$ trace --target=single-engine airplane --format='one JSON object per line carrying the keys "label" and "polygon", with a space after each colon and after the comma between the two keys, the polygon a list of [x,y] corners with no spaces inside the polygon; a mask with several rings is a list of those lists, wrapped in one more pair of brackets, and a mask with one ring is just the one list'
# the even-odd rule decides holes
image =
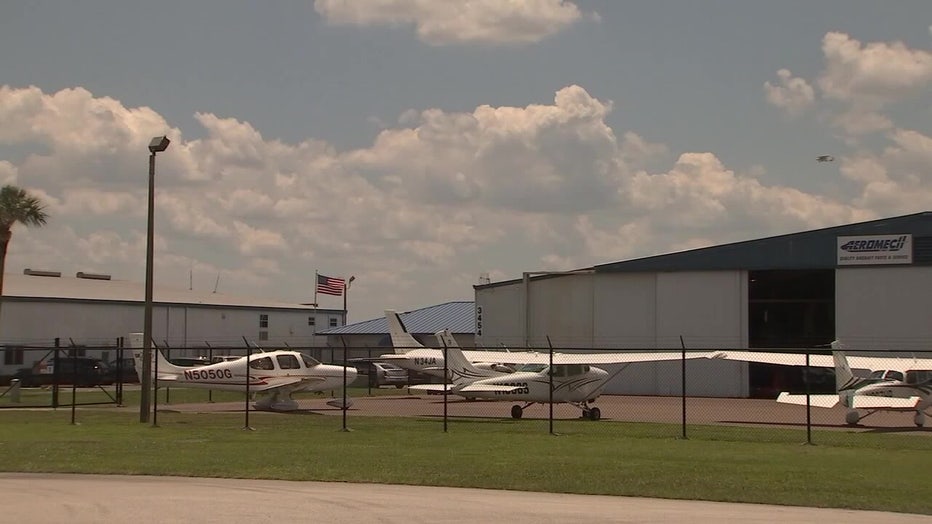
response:
{"label": "single-engine airplane", "polygon": [[[830,408],[840,403],[846,408],[845,423],[855,425],[868,416],[881,411],[914,412],[914,424],[920,427],[924,425],[926,412],[932,405],[932,359],[894,357],[848,356],[842,351],[843,345],[837,340],[830,345],[833,349],[832,355],[809,355],[809,367],[834,367],[837,394],[812,394],[808,396],[811,406]],[[805,365],[805,354],[734,351],[714,353],[711,358],[799,366]],[[807,395],[782,392],[778,397],[777,402],[792,404],[807,405]],[[872,370],[868,377],[856,377],[851,367]]]}
{"label": "single-engine airplane", "polygon": [[[152,349],[158,361],[158,385],[242,392],[247,392],[247,361],[248,365],[248,392],[264,394],[254,405],[256,409],[274,411],[292,411],[298,408],[297,402],[291,397],[292,393],[304,391],[322,391],[342,388],[345,375],[347,385],[356,378],[357,372],[355,368],[323,364],[315,359],[297,351],[280,350],[256,353],[236,359],[193,368],[188,368],[176,366],[167,361],[158,349]],[[134,349],[134,356],[137,373],[142,374],[142,349]],[[338,400],[340,407],[343,400]]]}
{"label": "single-engine airplane", "polygon": [[[516,404],[511,407],[511,417],[520,419],[525,408],[537,403],[568,403],[582,410],[582,417],[598,421],[602,416],[599,408],[590,406],[601,394],[607,383],[631,363],[681,359],[681,352],[601,353],[561,353],[547,354],[527,352],[505,352],[507,358],[524,364],[509,372],[479,367],[470,362],[465,353],[457,344],[447,329],[435,334],[444,346],[448,357],[447,367],[449,384],[426,384],[410,386],[410,389],[452,393],[463,397],[522,401],[524,405]],[[596,367],[592,363],[619,365],[618,369],[612,372]],[[686,358],[704,358],[708,356],[708,352],[692,352]],[[440,366],[443,371],[443,357],[441,351]],[[553,382],[553,388],[551,397],[551,373]],[[475,353],[501,353],[484,351]],[[418,351],[439,351],[424,349]],[[548,365],[552,357],[553,365]]]}
{"label": "single-engine airplane", "polygon": [[817,162],[832,162],[835,160],[833,156],[829,155],[822,155],[817,157]]}
{"label": "single-engine airplane", "polygon": [[[392,309],[385,312],[395,353],[383,354],[373,360],[389,362],[406,369],[443,378],[444,360],[442,349],[425,347],[408,332],[400,316]],[[510,373],[527,364],[550,364],[550,353],[529,351],[475,350],[461,350],[463,355],[477,370],[501,373]],[[563,364],[598,365],[628,364],[638,362],[648,362],[681,359],[681,352],[603,352],[577,353],[555,352],[553,362]],[[460,349],[452,335],[447,334],[446,339],[439,339],[441,346]],[[687,353],[687,359],[699,358],[711,356],[711,351]]]}

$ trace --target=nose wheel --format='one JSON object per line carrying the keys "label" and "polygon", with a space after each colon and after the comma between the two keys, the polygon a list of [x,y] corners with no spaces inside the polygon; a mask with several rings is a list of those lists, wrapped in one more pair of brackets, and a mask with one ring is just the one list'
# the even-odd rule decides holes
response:
{"label": "nose wheel", "polygon": [[521,419],[523,415],[523,408],[519,405],[513,405],[511,409],[511,414],[512,418],[517,419]]}

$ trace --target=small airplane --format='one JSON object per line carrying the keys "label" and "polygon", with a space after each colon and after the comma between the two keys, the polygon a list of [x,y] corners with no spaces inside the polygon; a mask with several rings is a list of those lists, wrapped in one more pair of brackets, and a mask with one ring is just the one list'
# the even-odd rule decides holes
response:
{"label": "small airplane", "polygon": [[817,157],[817,162],[832,162],[836,159],[833,156],[829,155],[822,155]]}
{"label": "small airplane", "polygon": [[413,385],[409,389],[450,393],[469,398],[480,398],[523,401],[524,405],[516,404],[511,407],[511,417],[521,419],[525,408],[537,403],[561,403],[568,403],[581,409],[583,417],[595,421],[601,418],[600,408],[590,406],[601,393],[608,381],[619,373],[623,368],[611,373],[597,367],[580,364],[553,364],[553,387],[552,398],[550,387],[550,367],[545,364],[526,364],[511,372],[502,372],[489,369],[481,369],[472,364],[452,339],[449,331],[445,330],[435,334],[446,347],[449,360],[448,369],[451,384],[429,384]]}
{"label": "small airplane", "polygon": [[[356,379],[357,372],[356,368],[323,364],[315,359],[297,351],[280,350],[256,353],[233,360],[228,360],[197,367],[182,367],[171,364],[158,349],[154,349],[158,364],[158,385],[163,386],[175,386],[227,391],[247,392],[247,370],[248,372],[248,392],[264,395],[254,405],[257,410],[282,411],[292,411],[298,409],[298,404],[291,396],[294,392],[334,390],[342,388],[345,376],[347,385]],[[143,353],[141,349],[134,349],[134,356],[137,373],[142,374]],[[338,407],[342,407],[342,400],[336,400]]]}
{"label": "small airplane", "polygon": [[[837,340],[831,343],[832,355],[809,355],[809,367],[834,367],[837,394],[808,394],[809,405],[830,408],[840,403],[846,408],[845,423],[855,425],[868,416],[881,411],[914,412],[914,424],[919,427],[924,426],[926,412],[932,405],[932,358],[891,358],[860,356],[848,357],[842,349],[843,345]],[[786,365],[806,365],[804,353],[776,353],[736,351],[714,353],[711,358]],[[776,401],[783,403],[802,405],[807,405],[807,395],[782,392]],[[868,377],[856,377],[850,366],[872,370]],[[890,367],[890,362],[896,362],[896,366]]]}
{"label": "small airplane", "polygon": [[[581,409],[583,417],[598,421],[602,417],[599,408],[589,406],[601,393],[607,383],[631,363],[681,359],[681,352],[556,353],[552,354],[524,351],[463,351],[447,329],[435,334],[450,360],[446,367],[448,384],[430,384],[412,385],[408,389],[451,393],[470,399],[482,398],[524,401],[524,405],[513,405],[510,416],[517,419],[522,417],[524,409],[533,404],[550,402],[550,362],[553,361],[553,403],[570,403]],[[387,309],[386,313],[396,353],[381,355],[378,359],[392,362],[403,368],[444,377],[444,350],[424,347],[407,330],[396,312]],[[687,359],[707,358],[712,352],[689,352]],[[594,364],[619,365],[618,369],[610,373]]]}
{"label": "small airplane", "polygon": [[[392,310],[385,310],[394,351],[394,353],[383,354],[371,360],[389,362],[405,369],[444,378],[444,358],[442,349],[425,347],[409,333],[398,313]],[[501,373],[512,373],[523,366],[530,364],[550,364],[550,353],[530,351],[470,350],[461,350],[464,356],[476,369]],[[614,352],[572,353],[556,352],[553,361],[562,364],[597,365],[625,365],[638,362],[651,362],[669,360],[680,360],[681,352]],[[701,352],[687,352],[687,359],[706,358],[713,353],[709,351]],[[460,348],[452,336],[448,336],[445,340],[440,340],[449,348]]]}

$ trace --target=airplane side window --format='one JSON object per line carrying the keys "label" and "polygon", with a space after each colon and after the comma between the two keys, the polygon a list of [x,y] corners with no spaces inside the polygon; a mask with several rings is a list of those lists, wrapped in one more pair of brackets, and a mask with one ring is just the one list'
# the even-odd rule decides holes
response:
{"label": "airplane side window", "polygon": [[271,358],[269,357],[265,357],[261,358],[252,360],[249,364],[250,368],[254,369],[263,370],[270,370],[275,369]]}
{"label": "airplane side window", "polygon": [[281,369],[299,369],[300,365],[297,359],[294,355],[278,355],[276,358]]}
{"label": "airplane side window", "polygon": [[903,381],[904,377],[903,378],[903,373],[899,371],[895,371],[891,370],[886,373],[885,379],[888,380],[892,380]]}

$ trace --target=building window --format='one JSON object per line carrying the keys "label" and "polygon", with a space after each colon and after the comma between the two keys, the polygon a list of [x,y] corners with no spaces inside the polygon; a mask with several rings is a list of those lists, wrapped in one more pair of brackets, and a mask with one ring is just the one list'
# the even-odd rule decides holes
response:
{"label": "building window", "polygon": [[266,314],[260,314],[259,317],[259,327],[262,328],[268,328],[268,315]]}
{"label": "building window", "polygon": [[266,331],[260,331],[259,334],[259,340],[262,341],[267,341],[269,337],[268,336],[268,332]]}
{"label": "building window", "polygon": [[337,321],[338,323],[338,319],[334,317],[331,317],[329,320],[329,327],[336,327],[338,326]]}
{"label": "building window", "polygon": [[316,324],[315,317],[313,316],[309,316],[308,319],[308,326],[315,326]]}
{"label": "building window", "polygon": [[24,349],[10,349],[8,348],[4,350],[4,365],[22,365],[24,357]]}

